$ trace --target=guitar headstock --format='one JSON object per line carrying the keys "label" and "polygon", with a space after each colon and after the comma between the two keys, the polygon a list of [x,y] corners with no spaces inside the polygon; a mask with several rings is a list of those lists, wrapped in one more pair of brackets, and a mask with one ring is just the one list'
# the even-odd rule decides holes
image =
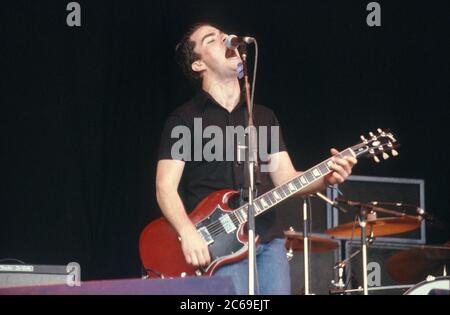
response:
{"label": "guitar headstock", "polygon": [[353,150],[357,157],[364,157],[373,158],[378,164],[380,161],[380,155],[385,161],[390,157],[388,153],[395,157],[399,155],[398,151],[395,149],[399,147],[399,143],[396,138],[395,135],[388,130],[377,129],[377,133],[370,132],[368,136],[361,136],[361,142],[350,148]]}

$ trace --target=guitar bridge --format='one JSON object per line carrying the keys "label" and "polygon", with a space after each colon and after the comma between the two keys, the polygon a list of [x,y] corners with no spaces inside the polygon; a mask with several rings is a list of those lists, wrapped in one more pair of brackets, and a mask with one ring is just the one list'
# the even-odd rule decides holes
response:
{"label": "guitar bridge", "polygon": [[204,240],[207,244],[208,245],[209,245],[215,242],[214,241],[211,235],[206,227],[201,227],[203,228],[198,229],[198,231]]}

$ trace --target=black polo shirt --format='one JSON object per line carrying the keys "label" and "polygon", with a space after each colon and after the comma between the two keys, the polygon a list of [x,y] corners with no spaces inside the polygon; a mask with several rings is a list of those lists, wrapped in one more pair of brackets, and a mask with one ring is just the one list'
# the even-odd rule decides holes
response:
{"label": "black polo shirt", "polygon": [[[207,93],[201,91],[194,98],[171,113],[167,120],[163,129],[158,156],[158,160],[169,159],[177,159],[185,161],[185,166],[179,187],[180,196],[188,213],[192,211],[201,200],[217,190],[226,189],[241,189],[244,183],[244,163],[238,161],[239,156],[243,156],[243,151],[238,152],[237,137],[227,138],[227,127],[247,126],[247,120],[246,108],[243,98],[231,113],[221,106]],[[272,110],[264,106],[254,105],[254,124],[257,128],[263,126],[267,127],[267,148],[258,147],[260,152],[269,154],[286,151],[278,120]],[[283,232],[278,222],[276,213],[278,209],[274,208],[256,218],[256,232],[261,238],[261,242],[267,242],[276,237],[283,237]],[[217,160],[205,159],[203,151],[213,137],[219,137],[221,134],[211,133],[206,138],[203,132],[212,125],[216,130],[220,129],[223,141],[222,158]],[[268,172],[260,172],[258,188],[258,195],[262,194],[274,187]],[[271,139],[271,127],[278,127],[278,148],[272,152]],[[184,140],[190,141],[190,148],[184,148],[180,149],[179,142],[182,136]],[[172,133],[176,127],[178,131],[189,131],[190,138],[179,132],[172,137]],[[182,156],[172,154],[173,146],[178,143],[177,150]],[[233,208],[239,205],[238,201],[233,201],[230,206]],[[257,136],[262,137],[262,132]],[[218,153],[214,149],[212,153]],[[231,144],[234,139],[234,145]]]}

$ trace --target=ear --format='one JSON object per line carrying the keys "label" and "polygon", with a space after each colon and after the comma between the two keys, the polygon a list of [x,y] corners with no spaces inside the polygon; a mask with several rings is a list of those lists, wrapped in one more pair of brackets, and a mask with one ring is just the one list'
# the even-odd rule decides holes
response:
{"label": "ear", "polygon": [[201,72],[205,70],[206,69],[205,64],[200,60],[196,60],[198,61],[193,62],[191,66],[193,71],[196,72]]}

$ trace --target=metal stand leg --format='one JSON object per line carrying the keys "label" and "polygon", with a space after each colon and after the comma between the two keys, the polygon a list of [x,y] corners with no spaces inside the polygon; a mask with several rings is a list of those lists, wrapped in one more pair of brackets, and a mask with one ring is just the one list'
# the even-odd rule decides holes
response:
{"label": "metal stand leg", "polygon": [[362,259],[363,269],[362,267],[363,273],[363,289],[364,295],[368,295],[368,280],[367,259],[367,246],[366,227],[367,223],[366,216],[366,210],[362,208],[361,207],[361,212],[359,220],[359,222],[361,229],[361,243]]}
{"label": "metal stand leg", "polygon": [[308,226],[309,222],[308,213],[308,203],[306,197],[303,201],[303,212],[304,234],[304,269],[305,291],[305,295],[310,295],[309,274],[309,239]]}

